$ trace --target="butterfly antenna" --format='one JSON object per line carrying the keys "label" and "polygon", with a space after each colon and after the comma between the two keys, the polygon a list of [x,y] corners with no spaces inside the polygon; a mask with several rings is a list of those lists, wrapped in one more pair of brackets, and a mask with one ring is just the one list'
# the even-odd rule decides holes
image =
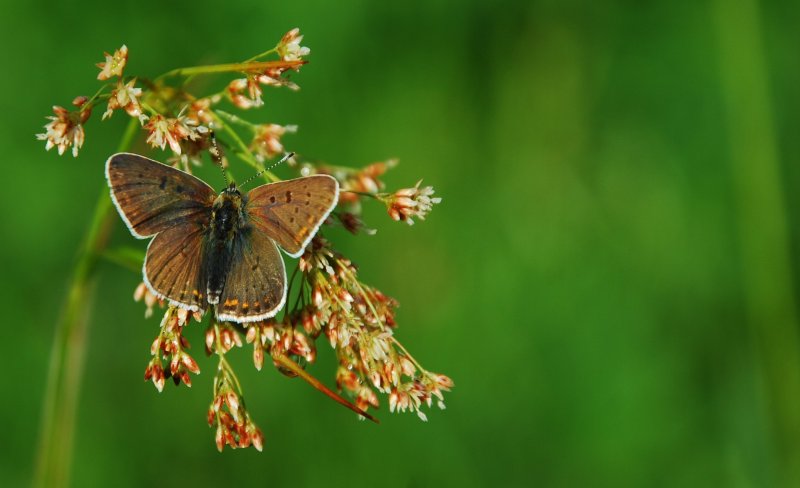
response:
{"label": "butterfly antenna", "polygon": [[283,163],[295,155],[294,151],[284,155],[280,160],[266,168],[261,169],[259,172],[245,180],[239,187],[241,190],[246,184],[259,177],[267,171]]}
{"label": "butterfly antenna", "polygon": [[209,134],[209,139],[210,143],[209,152],[215,164],[218,165],[222,173],[225,182],[225,186],[228,187],[229,185],[229,181],[224,167],[223,160],[223,155],[221,150],[217,142],[214,131],[210,129]]}

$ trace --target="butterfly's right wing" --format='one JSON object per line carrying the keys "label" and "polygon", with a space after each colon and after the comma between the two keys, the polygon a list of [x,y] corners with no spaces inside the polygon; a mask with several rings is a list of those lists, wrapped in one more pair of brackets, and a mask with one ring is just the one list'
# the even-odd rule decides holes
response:
{"label": "butterfly's right wing", "polygon": [[252,224],[278,243],[283,250],[292,257],[299,257],[336,205],[338,200],[339,186],[337,180],[327,175],[314,175],[263,185],[254,189],[248,193],[248,202],[245,209]]}
{"label": "butterfly's right wing", "polygon": [[250,227],[238,233],[233,242],[231,260],[231,264],[219,302],[216,306],[217,318],[222,321],[231,321],[241,323],[260,321],[275,316],[285,303],[287,292],[287,281],[284,261],[275,242],[257,227]]}
{"label": "butterfly's right wing", "polygon": [[207,225],[210,219],[211,207],[216,196],[214,190],[201,180],[187,173],[142,156],[128,153],[117,153],[108,159],[106,165],[106,175],[111,192],[111,197],[121,216],[134,236],[143,239],[170,228],[188,222]]}
{"label": "butterfly's right wing", "polygon": [[148,246],[143,269],[145,283],[152,292],[161,299],[168,299],[171,305],[190,310],[204,312],[206,304],[206,285],[202,262],[205,229],[187,222],[160,232],[153,239]]}

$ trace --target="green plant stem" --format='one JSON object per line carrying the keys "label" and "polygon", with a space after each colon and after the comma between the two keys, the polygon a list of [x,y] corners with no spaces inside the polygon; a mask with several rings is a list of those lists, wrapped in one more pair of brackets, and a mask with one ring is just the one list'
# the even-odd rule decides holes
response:
{"label": "green plant stem", "polygon": [[217,113],[216,122],[222,127],[223,131],[231,137],[238,148],[240,158],[256,170],[263,171],[263,175],[266,181],[271,182],[282,181],[274,173],[265,170],[259,162],[255,159],[247,146],[235,130],[228,124],[221,120],[222,118],[235,117],[223,111],[216,110],[216,115]]}
{"label": "green plant stem", "polygon": [[269,55],[277,52],[277,46],[276,46],[267,51],[261,53],[248,59],[246,62],[252,62]]}
{"label": "green plant stem", "polygon": [[[33,487],[59,487],[68,485],[73,439],[80,385],[83,374],[83,356],[86,346],[89,321],[89,313],[94,294],[93,280],[96,262],[106,246],[114,220],[113,206],[107,189],[103,188],[94,209],[92,220],[81,246],[64,301],[64,305],[55,328],[55,337],[51,351],[46,388],[44,395],[41,426]],[[117,151],[124,151],[130,147],[139,125],[137,119],[131,118]]]}
{"label": "green plant stem", "polygon": [[255,124],[247,120],[241,118],[235,115],[219,109],[214,112],[231,122],[247,128],[254,132],[256,131],[259,126],[258,124]]}
{"label": "green plant stem", "polygon": [[158,79],[170,76],[188,76],[202,74],[208,74],[228,72],[259,72],[271,69],[280,68],[296,68],[306,63],[306,61],[298,60],[300,61],[275,61],[253,62],[233,63],[214,65],[201,66],[178,68],[170,71],[158,77]]}
{"label": "green plant stem", "polygon": [[779,462],[778,479],[772,482],[777,486],[800,486],[800,356],[797,312],[795,305],[797,294],[791,274],[790,242],[783,190],[780,179],[779,155],[770,102],[767,65],[762,40],[759,8],[756,0],[739,0],[732,2],[716,0],[714,14],[719,42],[723,100],[728,113],[727,119],[731,149],[730,157],[738,214],[739,237],[746,313],[753,338],[754,352],[764,381],[760,386],[772,430],[765,440],[772,443]]}

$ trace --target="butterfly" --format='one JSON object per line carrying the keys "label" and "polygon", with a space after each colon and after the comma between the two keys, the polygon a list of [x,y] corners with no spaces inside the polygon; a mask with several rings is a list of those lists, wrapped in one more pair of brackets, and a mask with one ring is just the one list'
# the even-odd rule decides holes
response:
{"label": "butterfly", "polygon": [[291,257],[299,257],[338,202],[338,181],[329,175],[315,175],[263,185],[243,194],[233,182],[218,193],[195,176],[145,157],[129,153],[117,153],[106,161],[106,175],[113,203],[133,236],[140,239],[152,238],[148,246],[143,267],[144,283],[153,294],[173,306],[203,313],[213,305],[217,320],[243,323],[263,320],[275,316],[284,305],[287,297],[287,280],[285,266],[279,247]]}

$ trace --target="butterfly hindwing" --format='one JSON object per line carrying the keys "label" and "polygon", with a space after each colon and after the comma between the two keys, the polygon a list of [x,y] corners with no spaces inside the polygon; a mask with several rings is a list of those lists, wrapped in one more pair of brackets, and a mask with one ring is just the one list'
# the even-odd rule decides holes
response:
{"label": "butterfly hindwing", "polygon": [[106,175],[111,191],[112,198],[120,214],[134,236],[138,238],[146,238],[166,229],[187,221],[207,223],[211,213],[211,206],[216,195],[213,189],[201,180],[187,173],[142,156],[128,153],[118,153],[108,159],[106,165]]}
{"label": "butterfly hindwing", "polygon": [[292,257],[300,256],[321,225],[336,205],[338,198],[338,183],[335,178],[327,175],[314,175],[297,179],[262,185],[249,192],[248,201],[245,208],[251,223],[262,231]]}
{"label": "butterfly hindwing", "polygon": [[239,232],[234,238],[231,250],[231,263],[222,293],[216,306],[217,318],[222,321],[247,322],[264,320],[274,316],[285,304],[287,289],[287,282],[284,262],[274,241],[256,227],[248,227]]}
{"label": "butterfly hindwing", "polygon": [[171,304],[190,310],[204,312],[206,306],[205,287],[205,278],[202,265],[202,249],[204,241],[204,232],[201,226],[190,223],[185,223],[160,232],[153,238],[148,247],[143,268],[145,282],[151,290],[160,298],[169,300]]}

